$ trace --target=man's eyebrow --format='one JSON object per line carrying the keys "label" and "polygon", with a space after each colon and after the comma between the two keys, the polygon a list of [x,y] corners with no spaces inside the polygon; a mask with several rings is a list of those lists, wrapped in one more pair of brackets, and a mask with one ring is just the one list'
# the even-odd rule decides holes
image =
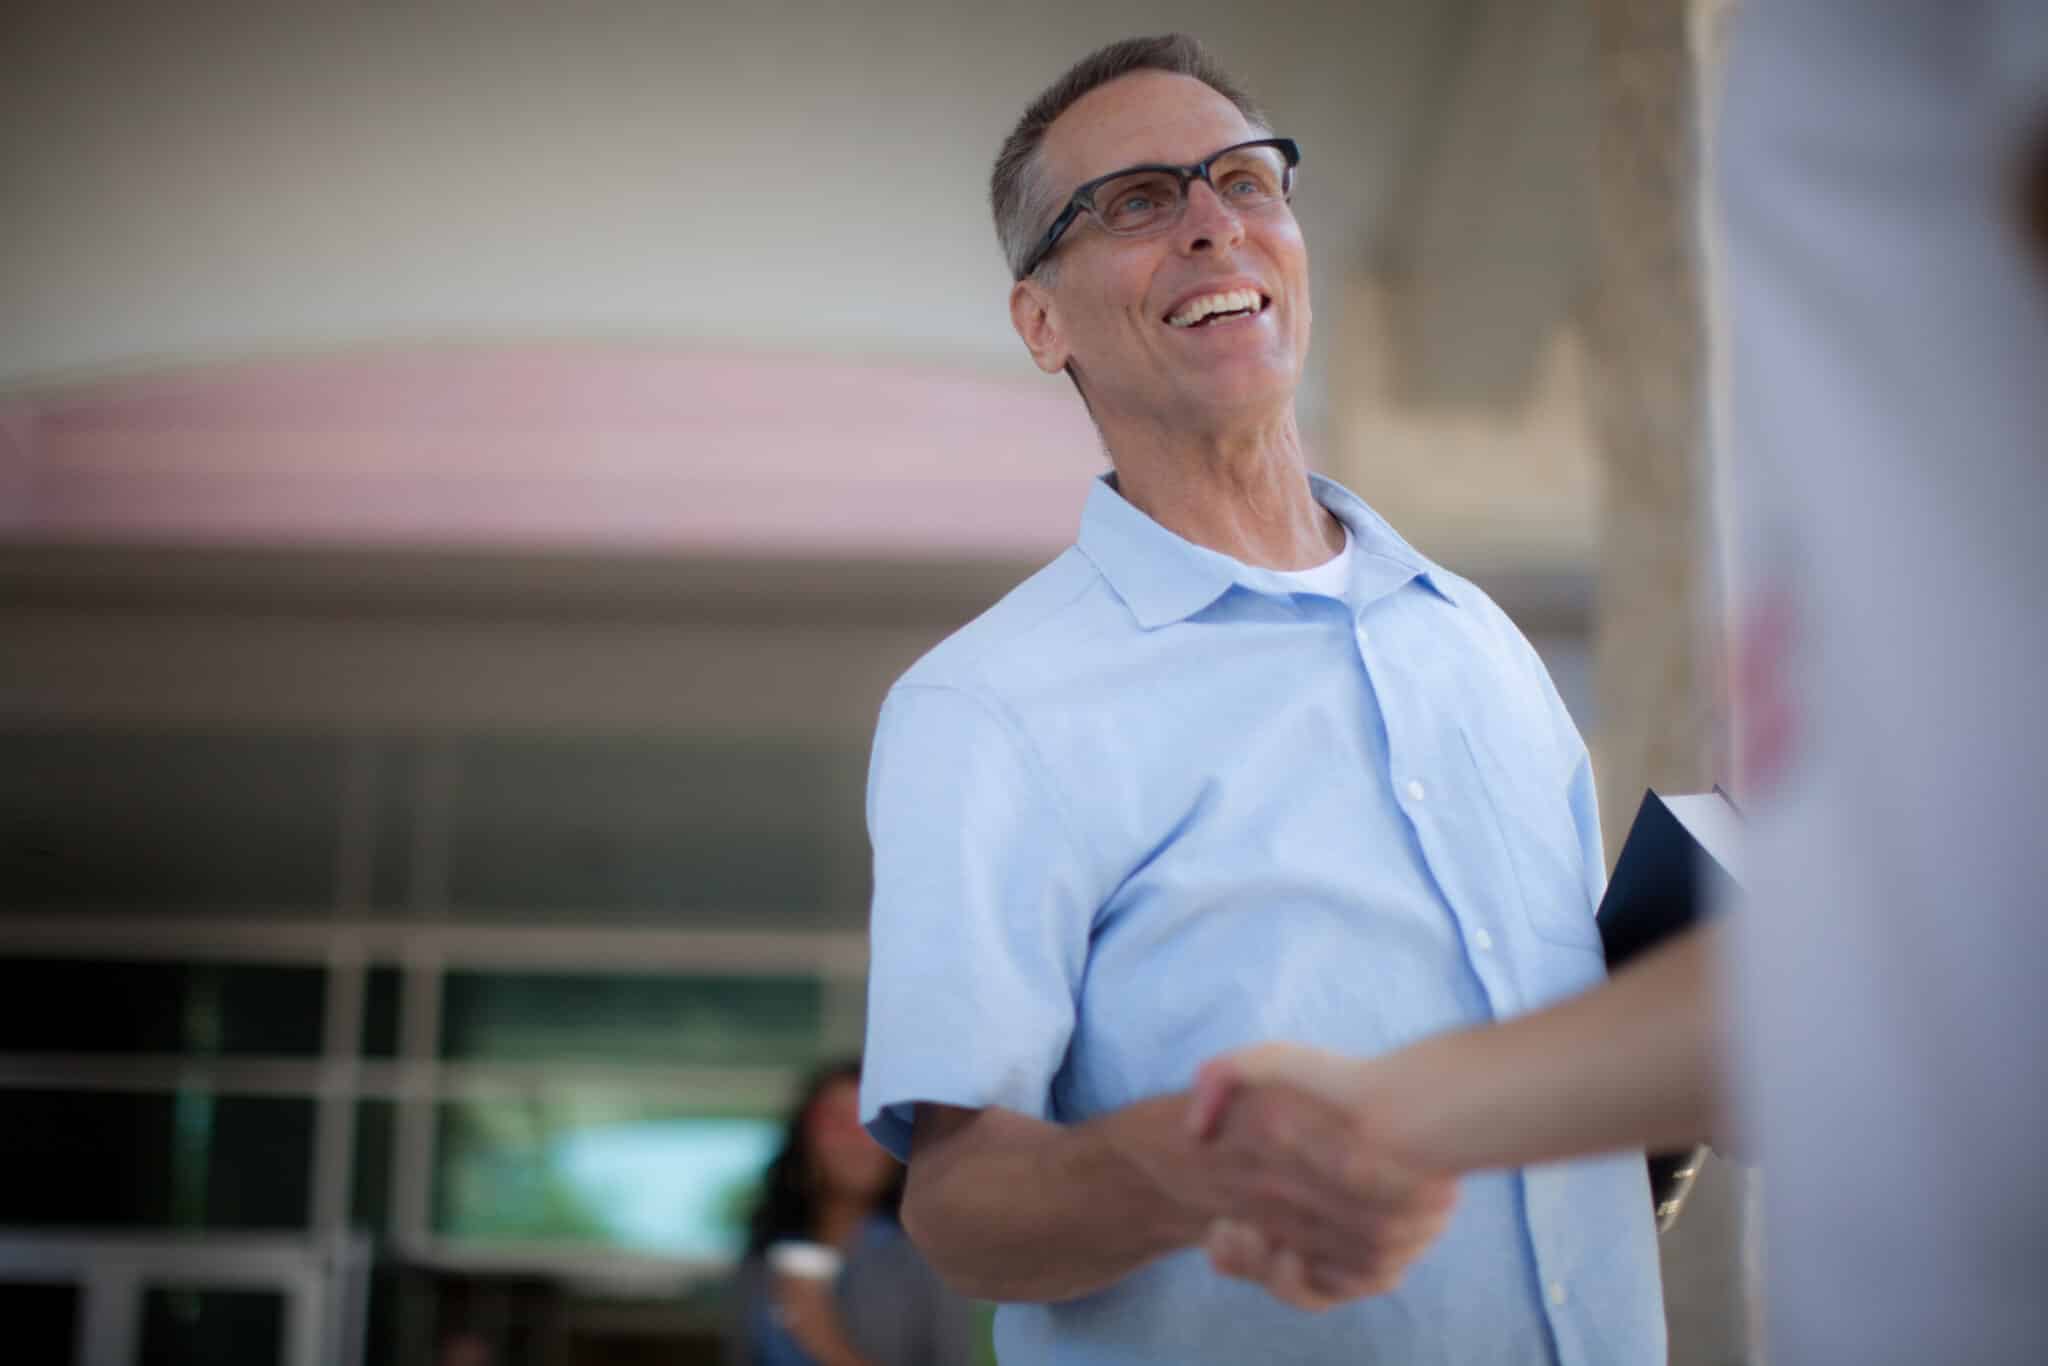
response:
{"label": "man's eyebrow", "polygon": [[1201,157],[1187,163],[1177,162],[1165,157],[1155,157],[1127,163],[1095,176],[1090,176],[1076,183],[1081,186],[1111,176],[1142,170],[1175,171],[1201,164],[1214,158],[1222,153],[1244,145],[1248,142],[1262,140],[1256,137],[1226,143],[1210,150]]}
{"label": "man's eyebrow", "polygon": [[1180,168],[1164,162],[1140,162],[1123,166],[1092,179],[1098,181],[1124,175],[1140,173],[1169,174]]}
{"label": "man's eyebrow", "polygon": [[1179,165],[1162,159],[1153,159],[1122,164],[1112,169],[1078,182],[1077,187],[1091,184],[1117,176],[1144,171],[1164,173],[1180,169]]}

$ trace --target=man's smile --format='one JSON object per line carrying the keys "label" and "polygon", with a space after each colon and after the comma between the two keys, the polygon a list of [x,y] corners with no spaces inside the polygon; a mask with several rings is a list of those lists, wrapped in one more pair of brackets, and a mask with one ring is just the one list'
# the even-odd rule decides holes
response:
{"label": "man's smile", "polygon": [[1209,326],[1256,317],[1270,307],[1271,297],[1251,285],[1224,289],[1205,288],[1202,292],[1186,296],[1167,311],[1164,320],[1169,326],[1182,329]]}

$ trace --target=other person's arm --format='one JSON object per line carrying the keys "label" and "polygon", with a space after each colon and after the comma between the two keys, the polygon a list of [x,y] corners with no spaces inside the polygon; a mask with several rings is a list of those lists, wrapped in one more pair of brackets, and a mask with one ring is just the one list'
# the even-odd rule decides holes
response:
{"label": "other person's arm", "polygon": [[[1311,1090],[1344,1107],[1367,1148],[1398,1166],[1447,1178],[1478,1170],[1535,1164],[1629,1148],[1670,1149],[1725,1137],[1729,1121],[1721,1059],[1726,1053],[1716,985],[1722,926],[1709,924],[1648,955],[1599,987],[1543,1010],[1490,1026],[1438,1035],[1377,1059],[1349,1059],[1289,1044],[1264,1045],[1214,1060],[1201,1072],[1190,1111],[1190,1132],[1211,1135],[1231,1107],[1263,1085],[1282,1084]],[[1219,1270],[1265,1281],[1273,1252],[1287,1245],[1286,1235],[1248,1213],[1237,1213],[1210,1246]]]}

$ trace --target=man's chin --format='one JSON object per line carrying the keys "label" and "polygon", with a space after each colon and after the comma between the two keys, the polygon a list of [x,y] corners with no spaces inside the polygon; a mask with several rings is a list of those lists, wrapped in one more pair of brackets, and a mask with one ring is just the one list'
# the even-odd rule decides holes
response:
{"label": "man's chin", "polygon": [[1249,418],[1292,406],[1297,386],[1296,375],[1271,367],[1238,366],[1218,368],[1214,373],[1191,375],[1182,387],[1185,407],[1208,414],[1220,421],[1236,416]]}

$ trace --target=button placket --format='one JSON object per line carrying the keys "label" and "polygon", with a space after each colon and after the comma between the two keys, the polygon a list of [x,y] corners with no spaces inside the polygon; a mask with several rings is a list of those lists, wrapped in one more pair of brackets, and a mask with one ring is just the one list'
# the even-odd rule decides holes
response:
{"label": "button placket", "polygon": [[1497,949],[1497,936],[1479,924],[1491,899],[1470,878],[1469,851],[1461,849],[1462,815],[1444,794],[1452,789],[1431,790],[1450,767],[1442,746],[1454,742],[1438,718],[1388,705],[1381,711],[1387,739],[1386,772],[1390,797],[1411,828],[1431,879],[1435,882],[1450,920],[1450,952],[1462,956],[1493,1019],[1516,1010],[1519,998],[1512,966]]}

